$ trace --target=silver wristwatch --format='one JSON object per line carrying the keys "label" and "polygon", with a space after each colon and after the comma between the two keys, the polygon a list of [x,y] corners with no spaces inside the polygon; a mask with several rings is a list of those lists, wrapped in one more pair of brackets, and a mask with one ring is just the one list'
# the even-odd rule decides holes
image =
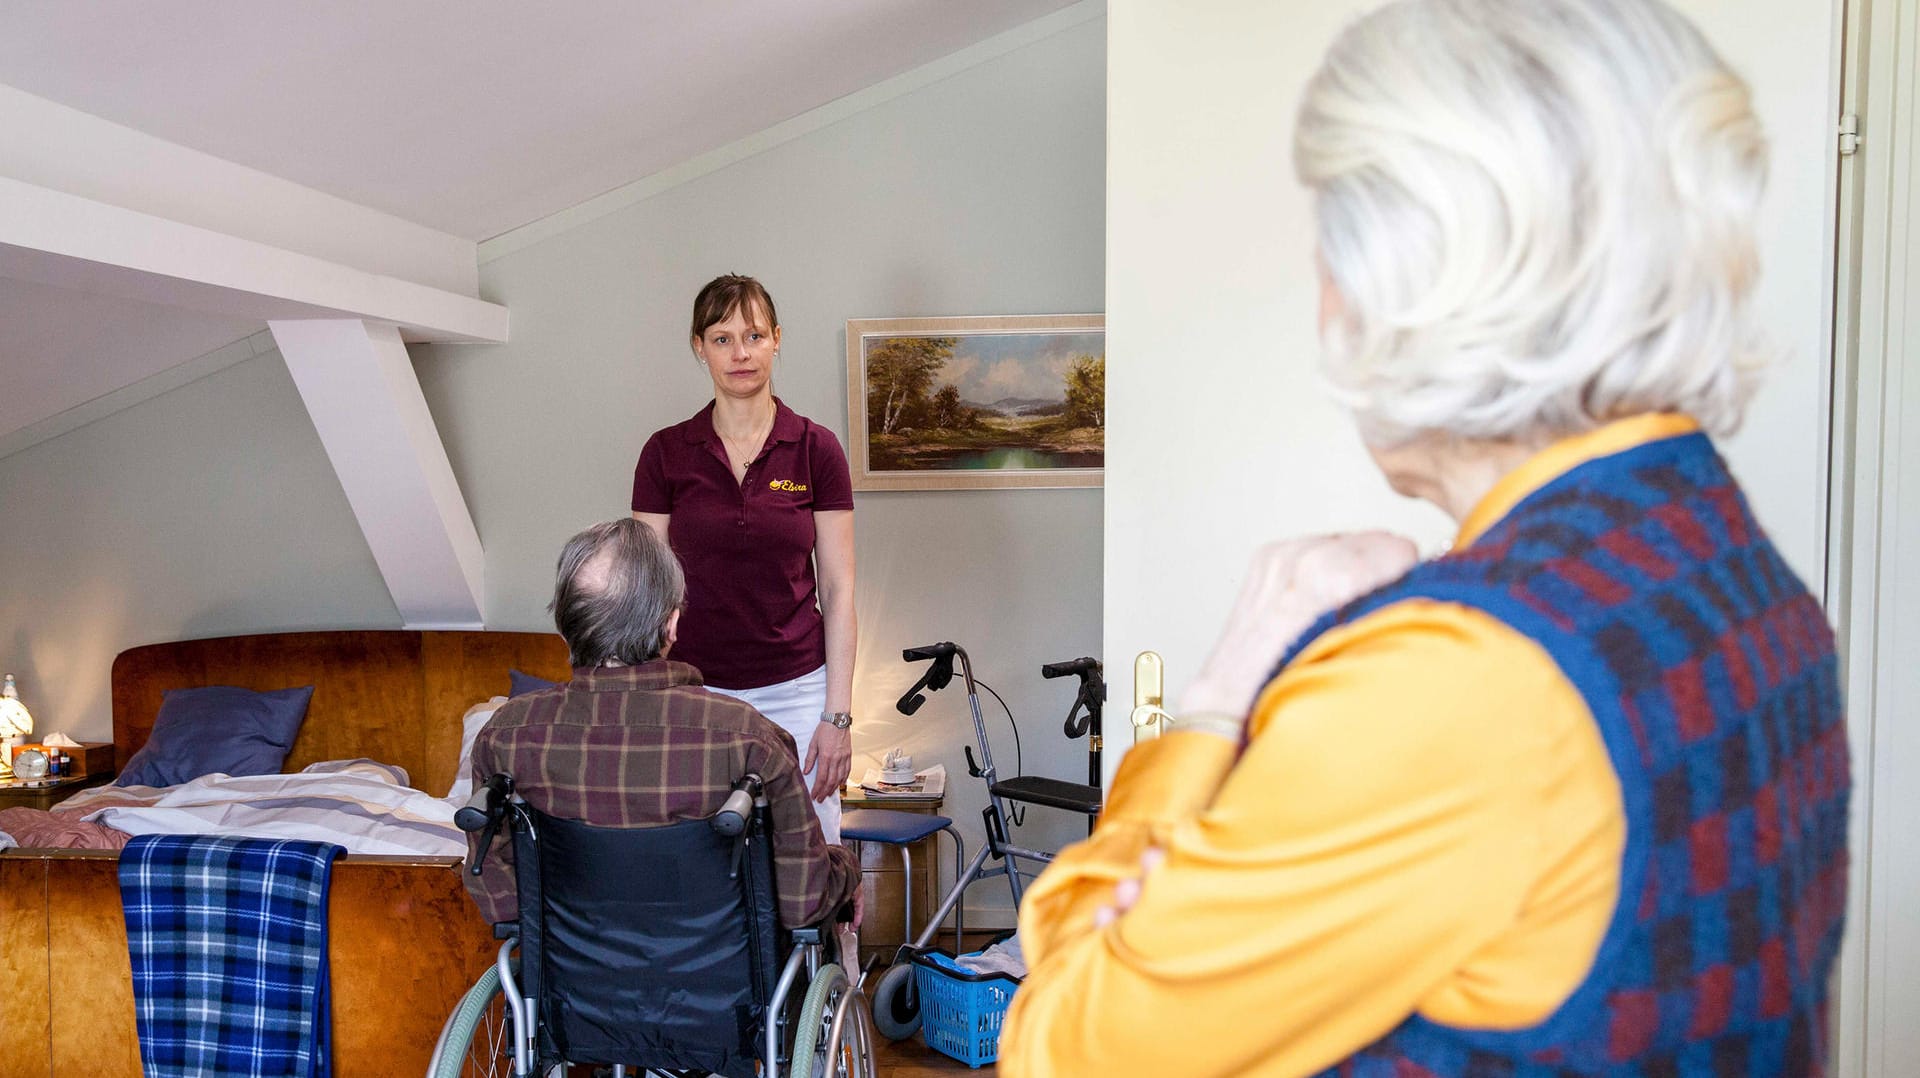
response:
{"label": "silver wristwatch", "polygon": [[853,722],[853,716],[851,712],[821,712],[820,721],[831,725],[838,729],[845,730],[849,729]]}

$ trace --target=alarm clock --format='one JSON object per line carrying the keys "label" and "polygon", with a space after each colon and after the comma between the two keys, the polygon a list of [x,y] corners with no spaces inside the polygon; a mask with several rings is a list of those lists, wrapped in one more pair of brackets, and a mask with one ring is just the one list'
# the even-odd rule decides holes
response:
{"label": "alarm clock", "polygon": [[46,753],[36,748],[27,748],[17,752],[12,761],[15,778],[25,781],[37,781],[47,777],[50,761]]}

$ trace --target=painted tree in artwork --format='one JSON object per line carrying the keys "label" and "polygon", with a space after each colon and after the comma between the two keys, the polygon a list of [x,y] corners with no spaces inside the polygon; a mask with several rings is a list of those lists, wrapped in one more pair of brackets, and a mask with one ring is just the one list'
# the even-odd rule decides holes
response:
{"label": "painted tree in artwork", "polygon": [[934,393],[929,405],[926,424],[930,428],[937,430],[954,431],[970,429],[980,425],[974,411],[966,406],[957,387],[947,383]]}
{"label": "painted tree in artwork", "polygon": [[880,434],[891,434],[914,418],[925,414],[929,404],[929,390],[935,377],[952,357],[958,340],[952,337],[890,337],[878,341],[866,355],[867,417],[869,431]]}
{"label": "painted tree in artwork", "polygon": [[1075,357],[1066,374],[1066,422],[1069,427],[1104,428],[1104,358],[1085,354]]}

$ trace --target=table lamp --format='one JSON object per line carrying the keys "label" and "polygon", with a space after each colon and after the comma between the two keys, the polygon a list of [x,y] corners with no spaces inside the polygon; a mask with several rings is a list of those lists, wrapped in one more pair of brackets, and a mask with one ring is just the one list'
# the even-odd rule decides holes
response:
{"label": "table lamp", "polygon": [[0,685],[0,778],[10,778],[12,774],[12,747],[32,733],[33,727],[32,717],[26,706],[19,701],[14,674],[5,674],[4,683]]}

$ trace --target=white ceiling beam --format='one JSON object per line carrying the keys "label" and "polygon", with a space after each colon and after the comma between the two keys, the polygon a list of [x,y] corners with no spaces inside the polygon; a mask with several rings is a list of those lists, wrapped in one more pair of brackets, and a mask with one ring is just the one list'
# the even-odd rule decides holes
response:
{"label": "white ceiling beam", "polygon": [[105,119],[6,85],[0,87],[0,176],[290,250],[373,273],[397,277],[471,296],[477,294],[475,243]]}
{"label": "white ceiling beam", "polygon": [[276,345],[289,368],[399,612],[407,628],[482,627],[485,571],[481,544],[399,333],[392,325],[351,319],[275,320],[269,323]]}
{"label": "white ceiling beam", "polygon": [[290,250],[0,176],[0,275],[149,302],[265,321],[322,318],[362,319],[392,323],[407,341],[504,341],[507,336],[507,308],[449,291],[362,270]]}

